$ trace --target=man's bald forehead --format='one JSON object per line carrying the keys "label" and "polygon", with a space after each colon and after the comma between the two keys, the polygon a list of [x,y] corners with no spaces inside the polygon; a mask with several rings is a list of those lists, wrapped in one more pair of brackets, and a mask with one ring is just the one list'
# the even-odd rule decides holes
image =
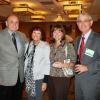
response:
{"label": "man's bald forehead", "polygon": [[9,19],[15,18],[19,20],[17,16],[13,14],[11,16],[10,14],[7,18],[7,22]]}

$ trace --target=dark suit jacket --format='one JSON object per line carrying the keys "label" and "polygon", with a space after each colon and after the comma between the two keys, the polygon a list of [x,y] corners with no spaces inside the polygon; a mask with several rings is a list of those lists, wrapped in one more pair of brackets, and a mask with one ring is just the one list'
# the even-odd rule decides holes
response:
{"label": "dark suit jacket", "polygon": [[[88,82],[89,84],[89,81],[91,86],[92,86],[96,85],[94,86],[98,86],[98,83],[100,87],[100,35],[99,33],[91,32],[90,36],[88,38],[87,42],[86,42],[82,57],[83,58],[82,63],[83,64],[87,66],[88,70],[88,72],[85,72],[81,74],[76,74],[76,80],[79,80],[85,84]],[[75,47],[77,53],[78,51],[79,44],[80,42],[81,36],[77,38],[75,43]]]}

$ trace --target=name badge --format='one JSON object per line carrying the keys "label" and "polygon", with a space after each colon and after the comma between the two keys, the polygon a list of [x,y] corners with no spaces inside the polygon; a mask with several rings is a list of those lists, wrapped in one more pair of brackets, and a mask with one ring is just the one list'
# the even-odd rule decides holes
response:
{"label": "name badge", "polygon": [[90,49],[86,48],[85,55],[92,57],[94,56],[94,51]]}

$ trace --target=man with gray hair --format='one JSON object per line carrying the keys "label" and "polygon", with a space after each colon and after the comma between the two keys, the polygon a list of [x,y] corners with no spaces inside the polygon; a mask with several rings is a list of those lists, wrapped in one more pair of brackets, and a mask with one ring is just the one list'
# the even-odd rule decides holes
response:
{"label": "man with gray hair", "polygon": [[6,28],[4,30],[0,31],[0,100],[21,100],[22,84],[24,80],[24,41],[20,35],[21,34],[17,31],[19,27],[19,20],[17,16],[12,14],[12,15],[9,16],[6,21]]}
{"label": "man with gray hair", "polygon": [[76,71],[75,80],[75,100],[100,100],[100,45],[98,45],[100,42],[100,34],[95,32],[94,33],[91,27],[93,23],[93,19],[92,18],[89,14],[85,13],[82,13],[82,15],[81,13],[77,19],[77,23],[78,27],[82,34],[82,35],[77,38],[75,44],[75,48],[78,56],[77,59],[77,64],[75,66],[75,73]]}

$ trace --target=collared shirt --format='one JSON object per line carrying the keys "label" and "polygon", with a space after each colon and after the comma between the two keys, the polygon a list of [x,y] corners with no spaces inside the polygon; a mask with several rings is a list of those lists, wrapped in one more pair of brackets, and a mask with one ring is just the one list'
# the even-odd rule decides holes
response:
{"label": "collared shirt", "polygon": [[[17,35],[15,35],[16,37],[16,42],[18,43],[16,43],[18,51],[18,54],[21,48],[21,45],[20,40]],[[12,33],[16,33],[17,34],[16,32],[13,32],[8,29],[8,32],[10,35],[12,39]]]}
{"label": "collared shirt", "polygon": [[92,30],[89,30],[84,36],[85,40],[84,38],[84,43],[86,44],[88,38],[91,33]]}
{"label": "collared shirt", "polygon": [[[88,38],[91,33],[92,30],[89,30],[84,36],[84,44],[86,44]],[[82,40],[82,36],[83,36],[82,34],[79,46],[80,47],[81,42]],[[78,54],[79,52],[79,48],[78,49]]]}
{"label": "collared shirt", "polygon": [[[50,48],[47,43],[46,43],[42,41],[40,41],[40,42],[36,47],[34,55],[33,64],[33,68],[34,80],[37,80],[45,78],[44,77],[44,75],[49,75],[50,71],[50,61],[49,57],[50,53]],[[28,56],[31,50],[29,49],[32,49],[33,42],[31,42],[29,48],[28,52],[29,51],[27,56],[26,54],[25,64],[24,71],[24,73],[27,67]],[[25,46],[26,50],[27,48],[29,43],[28,42]]]}

